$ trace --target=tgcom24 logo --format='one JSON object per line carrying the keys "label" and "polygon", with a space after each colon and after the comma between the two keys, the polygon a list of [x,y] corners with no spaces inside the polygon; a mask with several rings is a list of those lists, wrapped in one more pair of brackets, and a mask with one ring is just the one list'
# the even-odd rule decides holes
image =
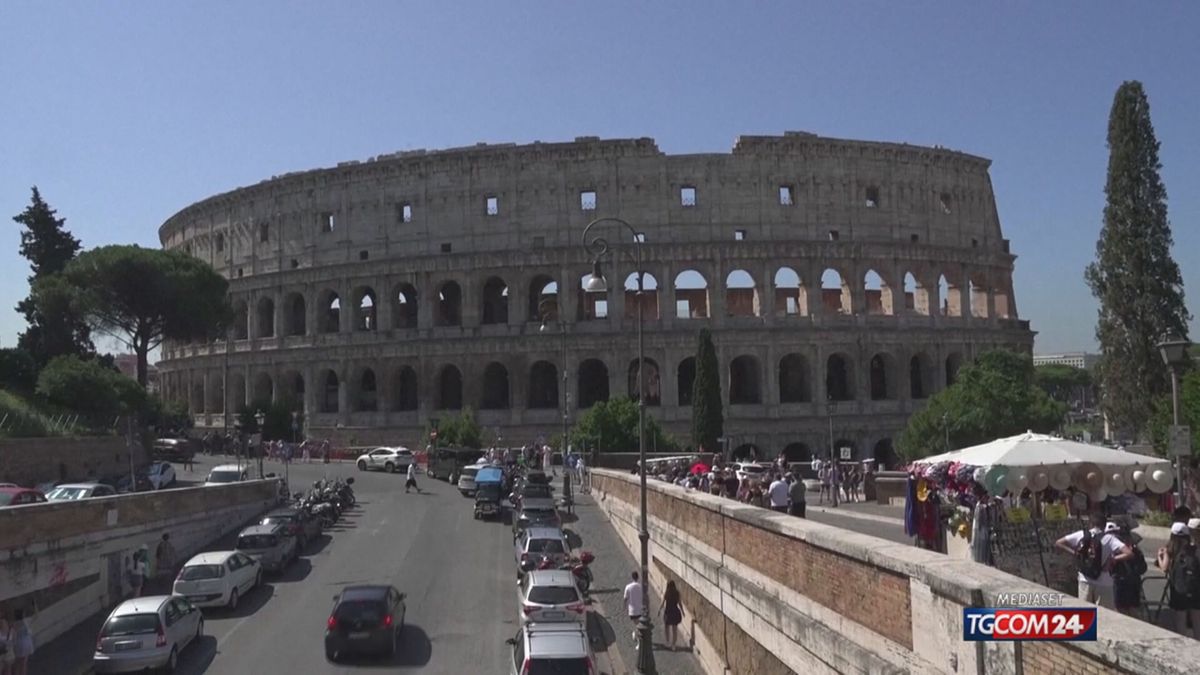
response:
{"label": "tgcom24 logo", "polygon": [[1086,608],[968,608],[963,608],[963,640],[968,641],[1095,641],[1097,637],[1097,611],[1096,607]]}

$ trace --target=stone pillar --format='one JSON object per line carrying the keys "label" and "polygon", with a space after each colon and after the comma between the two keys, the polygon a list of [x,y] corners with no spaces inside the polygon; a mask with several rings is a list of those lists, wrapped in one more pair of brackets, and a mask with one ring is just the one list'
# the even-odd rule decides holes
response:
{"label": "stone pillar", "polygon": [[775,406],[780,404],[779,387],[779,372],[778,363],[781,355],[777,346],[771,342],[767,344],[765,359],[762,365],[764,371],[762,379],[764,390],[761,392],[762,396],[761,400],[764,406]]}
{"label": "stone pillar", "polygon": [[338,291],[339,295],[339,333],[351,333],[354,329],[355,320],[358,309],[358,302],[352,296],[353,288],[343,287]]}
{"label": "stone pillar", "polygon": [[725,281],[727,273],[718,261],[710,265],[698,266],[697,271],[701,272],[706,278],[708,289],[708,312],[713,328],[723,326],[726,316],[726,299],[725,295],[727,291]]}
{"label": "stone pillar", "polygon": [[274,337],[281,338],[287,334],[288,330],[286,319],[285,305],[286,301],[286,296],[282,291],[275,294],[274,315]]}
{"label": "stone pillar", "polygon": [[530,280],[529,274],[518,274],[515,280],[506,280],[508,287],[508,294],[507,298],[508,306],[508,326],[520,326],[531,320],[537,320],[541,317],[528,317],[530,300],[528,295]]}
{"label": "stone pillar", "polygon": [[350,369],[342,365],[338,370],[338,419],[340,424],[348,426],[350,423],[352,390],[352,384],[350,381]]}
{"label": "stone pillar", "polygon": [[774,275],[777,264],[773,261],[764,261],[760,267],[760,278],[758,282],[759,315],[764,318],[764,323],[769,326],[774,324],[776,320]]}
{"label": "stone pillar", "polygon": [[675,271],[669,262],[663,262],[659,268],[661,275],[659,279],[659,311],[663,328],[673,326],[677,320],[676,300],[674,282]]}
{"label": "stone pillar", "polygon": [[608,368],[609,384],[609,400],[629,394],[628,370],[631,363],[637,360],[636,349],[629,352],[628,360],[609,351],[602,356]]}
{"label": "stone pillar", "polygon": [[390,330],[393,325],[393,303],[391,295],[391,291],[388,285],[388,279],[385,277],[379,277],[374,280],[374,288],[376,293],[375,306],[376,323],[374,327],[375,330]]}
{"label": "stone pillar", "polygon": [[304,289],[305,303],[305,335],[310,336],[317,335],[320,331],[319,320],[324,314],[318,306],[320,302],[321,289],[314,290],[311,285]]}
{"label": "stone pillar", "polygon": [[435,280],[431,274],[426,273],[421,275],[417,282],[419,286],[417,290],[418,300],[418,328],[426,330],[435,326],[434,314],[438,296]]}
{"label": "stone pillar", "polygon": [[376,379],[376,406],[378,418],[383,421],[386,427],[388,415],[393,409],[393,394],[394,390],[393,381],[394,372],[390,370],[388,362],[380,358],[372,364]]}
{"label": "stone pillar", "polygon": [[481,305],[483,296],[482,287],[485,279],[476,274],[469,274],[464,278],[457,279],[462,293],[461,318],[462,327],[476,327],[480,325],[482,316]]}
{"label": "stone pillar", "polygon": [[579,275],[575,274],[574,268],[570,266],[564,266],[561,270],[558,284],[559,290],[560,318],[567,323],[574,323],[577,317],[579,304],[580,286]]}

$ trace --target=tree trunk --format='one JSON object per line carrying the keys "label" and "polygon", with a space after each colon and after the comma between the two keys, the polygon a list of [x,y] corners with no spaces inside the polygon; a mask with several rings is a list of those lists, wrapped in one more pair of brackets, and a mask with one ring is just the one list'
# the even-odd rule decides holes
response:
{"label": "tree trunk", "polygon": [[136,370],[136,375],[138,383],[145,389],[147,389],[148,371],[148,344],[143,341],[138,341],[135,346],[135,352],[137,357]]}

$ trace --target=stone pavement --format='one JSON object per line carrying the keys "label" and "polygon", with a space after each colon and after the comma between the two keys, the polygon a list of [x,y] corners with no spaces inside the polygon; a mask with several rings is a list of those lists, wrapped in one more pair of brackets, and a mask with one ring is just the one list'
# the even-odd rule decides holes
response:
{"label": "stone pavement", "polygon": [[[591,594],[593,601],[589,627],[594,641],[593,648],[599,652],[608,651],[616,669],[622,662],[628,673],[636,672],[637,652],[631,633],[632,627],[624,608],[623,589],[630,580],[630,573],[638,567],[638,562],[618,537],[606,517],[589,495],[576,494],[575,516],[566,516],[564,527],[577,535],[571,543],[593,552],[598,557],[591,567],[594,577]],[[673,652],[665,645],[658,589],[651,587],[651,608],[654,612],[654,654],[658,673],[665,675],[691,675],[702,672],[700,663],[687,646],[681,645]],[[689,623],[688,608],[684,607],[685,616],[680,628],[680,642],[687,641]]]}

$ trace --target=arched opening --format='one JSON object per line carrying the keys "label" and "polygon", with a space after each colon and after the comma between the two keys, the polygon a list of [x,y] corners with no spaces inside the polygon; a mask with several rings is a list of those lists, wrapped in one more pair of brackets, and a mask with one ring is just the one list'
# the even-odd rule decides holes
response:
{"label": "arched opening", "polygon": [[925,287],[911,272],[907,272],[904,278],[905,300],[905,309],[911,313],[926,316],[930,314],[929,292]]}
{"label": "arched opening", "polygon": [[528,315],[530,321],[541,322],[539,321],[554,322],[559,320],[560,310],[557,282],[551,277],[544,274],[539,274],[530,282]]}
{"label": "arched opening", "polygon": [[753,317],[761,315],[761,310],[757,285],[752,275],[747,271],[739,269],[730,272],[726,279],[725,308],[727,317]]}
{"label": "arched opening", "polygon": [[275,398],[274,382],[269,374],[265,372],[260,372],[255,376],[254,383],[253,396],[252,400],[255,402],[273,402]]}
{"label": "arched opening", "polygon": [[696,372],[696,362],[695,357],[687,357],[680,362],[677,369],[677,396],[680,406],[688,406],[692,405],[694,383]]}
{"label": "arched opening", "polygon": [[603,320],[608,318],[608,291],[590,292],[586,289],[586,284],[591,275],[591,271],[580,277],[579,286],[579,299],[577,311],[577,321],[584,321]]}
{"label": "arched opening", "polygon": [[760,457],[758,446],[752,443],[747,443],[736,446],[732,451],[731,456],[732,461],[746,462],[753,461],[757,461]]}
{"label": "arched opening", "polygon": [[357,312],[355,318],[355,331],[372,331],[378,328],[378,322],[376,295],[373,289],[368,286],[355,291],[355,296],[357,300]]}
{"label": "arched opening", "polygon": [[331,370],[327,370],[322,379],[322,387],[319,408],[321,413],[337,413],[339,410],[339,394],[340,384],[336,373]]}
{"label": "arched opening", "polygon": [[506,324],[508,320],[508,300],[509,290],[505,281],[498,277],[491,277],[484,283],[481,311],[481,323],[486,325],[491,324]]}
{"label": "arched opening", "polygon": [[256,337],[261,338],[271,338],[275,336],[275,304],[273,299],[269,297],[263,297],[258,300],[256,308]]}
{"label": "arched opening", "polygon": [[[642,272],[642,285],[643,291],[640,301],[644,320],[656,320],[660,318],[660,314],[657,284],[656,278],[648,272]],[[632,272],[626,278],[624,286],[625,317],[632,320],[636,320],[639,301],[637,290],[638,286],[638,273]]]}
{"label": "arched opening", "polygon": [[826,390],[828,398],[833,401],[850,401],[855,399],[855,393],[853,383],[853,374],[849,358],[843,354],[831,354],[827,359],[826,378]]}
{"label": "arched opening", "polygon": [[217,374],[209,377],[207,391],[206,412],[224,412],[224,395],[222,379],[219,374]]}
{"label": "arched opening", "polygon": [[413,329],[418,327],[418,296],[417,291],[413,285],[406,283],[397,285],[392,297],[392,327],[396,329]]}
{"label": "arched opening", "polygon": [[529,398],[528,407],[532,409],[554,409],[559,407],[558,371],[554,364],[544,360],[536,362],[531,366],[529,380]]}
{"label": "arched opening", "polygon": [[417,374],[413,368],[408,366],[401,366],[396,370],[393,385],[392,407],[393,411],[415,411],[419,407]]}
{"label": "arched opening", "polygon": [[318,317],[319,329],[319,333],[337,333],[340,329],[340,299],[337,293],[331,290],[326,290],[321,293],[318,309],[319,311]]}
{"label": "arched opening", "polygon": [[1007,319],[1015,317],[1015,311],[1012,306],[1012,300],[1011,281],[1006,282],[1002,282],[997,287],[993,289],[993,302],[996,317],[1002,319]]}
{"label": "arched opening", "polygon": [[946,276],[943,274],[939,276],[939,298],[941,302],[940,307],[940,312],[943,316],[950,317],[962,317],[961,296],[959,286],[955,284],[950,283]]}
{"label": "arched opening", "polygon": [[890,400],[896,398],[894,369],[892,356],[885,353],[877,353],[870,359],[870,391],[872,400]]}
{"label": "arched opening", "polygon": [[839,314],[848,314],[852,313],[851,294],[851,289],[845,282],[841,274],[836,269],[827,269],[822,273],[821,282],[821,294],[822,308],[826,313]]}
{"label": "arched opening", "polygon": [[784,447],[782,453],[787,463],[809,463],[812,459],[812,454],[808,445],[802,442],[793,442]]}
{"label": "arched opening", "polygon": [[[647,358],[644,362],[644,383],[647,406],[659,406],[661,402],[661,378],[658,364],[652,359]],[[638,362],[636,358],[630,362],[628,370],[628,396],[636,401],[639,395],[638,378]]]}
{"label": "arched opening", "polygon": [[893,447],[892,439],[885,438],[878,441],[873,448],[873,456],[875,460],[875,465],[877,470],[888,470],[899,465],[899,461]]}
{"label": "arched opening", "polygon": [[279,391],[278,400],[288,405],[291,410],[302,411],[304,404],[305,383],[302,374],[297,371],[287,371],[281,375],[277,386]]}
{"label": "arched opening", "polygon": [[980,279],[977,284],[975,279],[971,279],[968,283],[969,288],[970,306],[970,315],[975,318],[988,318],[989,314],[989,305],[990,293],[986,279]]}
{"label": "arched opening", "polygon": [[189,404],[189,411],[194,414],[205,413],[205,389],[203,380],[193,382],[190,395]]}
{"label": "arched opening", "polygon": [[873,270],[868,270],[864,277],[864,282],[866,306],[866,313],[870,315],[892,315],[894,311],[891,289],[881,275]]}
{"label": "arched opening", "polygon": [[461,373],[455,365],[447,364],[442,367],[439,373],[438,385],[437,410],[457,410],[462,408],[463,394],[463,382]]}
{"label": "arched opening", "polygon": [[483,375],[483,388],[480,408],[485,410],[508,409],[510,405],[510,386],[507,368],[499,362],[492,362],[486,366]]}
{"label": "arched opening", "polygon": [[247,394],[247,385],[245,377],[242,373],[231,371],[228,376],[228,386],[229,392],[228,403],[225,409],[229,412],[234,412],[239,410],[244,406],[248,405]]}
{"label": "arched opening", "polygon": [[760,371],[758,359],[750,355],[741,355],[731,361],[729,367],[729,404],[756,404],[761,403]]}
{"label": "arched opening", "polygon": [[443,283],[438,292],[437,301],[436,325],[440,327],[460,326],[462,322],[462,294],[460,286],[454,280]]}
{"label": "arched opening", "polygon": [[307,323],[305,298],[302,294],[294,292],[288,294],[285,300],[286,335],[291,336],[302,336],[306,334]]}
{"label": "arched opening", "polygon": [[578,400],[580,409],[589,408],[598,402],[607,401],[609,397],[609,377],[606,365],[598,359],[587,359],[580,364],[578,371]]}
{"label": "arched opening", "polygon": [[372,369],[367,368],[363,370],[360,376],[355,408],[356,412],[375,412],[377,409],[377,383],[375,374]]}
{"label": "arched opening", "polygon": [[915,400],[926,399],[932,394],[933,386],[933,374],[929,358],[925,353],[921,352],[913,355],[910,360],[910,397]]}
{"label": "arched opening", "polygon": [[705,319],[709,317],[708,287],[707,280],[700,272],[693,270],[685,270],[677,275],[674,281],[674,286],[676,302],[676,318],[681,319]]}
{"label": "arched opening", "polygon": [[775,312],[780,315],[789,316],[807,316],[809,312],[807,301],[807,292],[799,275],[793,268],[784,266],[778,269],[774,277],[775,297]]}
{"label": "arched opening", "polygon": [[780,403],[796,403],[809,402],[811,398],[807,360],[802,355],[793,353],[780,358],[778,380]]}
{"label": "arched opening", "polygon": [[248,339],[249,335],[248,307],[246,301],[239,301],[234,304],[233,313],[233,323],[232,325],[233,339],[238,340],[243,340]]}
{"label": "arched opening", "polygon": [[962,358],[960,354],[956,353],[949,354],[945,361],[945,383],[946,387],[952,386],[955,382],[957,378],[957,373],[961,366]]}

